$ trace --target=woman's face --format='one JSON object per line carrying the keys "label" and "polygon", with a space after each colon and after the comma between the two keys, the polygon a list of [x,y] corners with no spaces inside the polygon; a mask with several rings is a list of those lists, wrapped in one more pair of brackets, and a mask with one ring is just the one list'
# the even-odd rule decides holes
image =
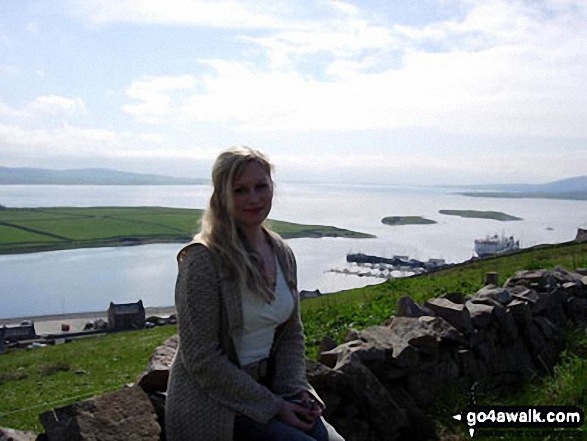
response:
{"label": "woman's face", "polygon": [[233,180],[233,207],[232,214],[235,221],[243,227],[252,227],[259,226],[266,218],[271,210],[273,193],[273,185],[270,176],[258,162],[250,162],[244,168]]}

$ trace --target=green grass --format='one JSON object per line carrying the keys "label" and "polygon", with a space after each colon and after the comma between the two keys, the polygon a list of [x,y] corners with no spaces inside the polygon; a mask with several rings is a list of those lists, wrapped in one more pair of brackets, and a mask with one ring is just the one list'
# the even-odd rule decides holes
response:
{"label": "green grass", "polygon": [[9,427],[24,430],[43,431],[37,416],[43,411],[73,403],[79,400],[120,388],[126,384],[135,382],[138,375],[146,369],[148,360],[153,350],[169,337],[177,332],[176,326],[165,326],[146,330],[117,333],[79,339],[67,344],[27,350],[12,350],[0,358],[0,427]]}
{"label": "green grass", "polygon": [[453,267],[408,278],[396,278],[380,284],[346,291],[333,295],[307,299],[302,302],[302,310],[308,341],[307,347],[308,355],[312,357],[316,355],[319,343],[324,335],[328,335],[338,341],[342,340],[348,328],[369,326],[379,324],[393,315],[398,300],[404,295],[409,294],[418,303],[450,292],[473,293],[483,286],[487,272],[496,271],[499,275],[501,284],[518,270],[543,268],[552,269],[555,265],[573,269],[577,267],[587,267],[587,243],[570,243],[558,245],[545,245],[522,250],[506,255],[459,264]]}
{"label": "green grass", "polygon": [[421,217],[422,216],[391,216],[389,217],[384,217],[381,222],[387,225],[395,226],[404,225],[414,225],[429,224],[433,224],[437,223],[436,221]]}
{"label": "green grass", "polygon": [[[175,243],[188,242],[199,230],[202,210],[159,207],[89,207],[79,208],[58,207],[54,208],[7,208],[0,210],[0,254],[46,251],[50,250],[165,242]],[[329,226],[307,225],[278,221],[269,221],[273,228],[285,238],[302,237],[344,237],[361,238],[374,236]]]}
{"label": "green grass", "polygon": [[456,216],[467,218],[488,219],[492,220],[505,221],[513,221],[524,220],[518,217],[506,214],[507,213],[492,211],[463,210],[439,210],[440,214]]}

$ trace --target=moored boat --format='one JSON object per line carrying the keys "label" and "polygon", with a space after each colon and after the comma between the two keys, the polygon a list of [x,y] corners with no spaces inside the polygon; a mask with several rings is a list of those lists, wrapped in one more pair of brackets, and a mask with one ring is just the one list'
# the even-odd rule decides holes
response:
{"label": "moored boat", "polygon": [[504,235],[500,236],[496,235],[490,236],[480,239],[475,239],[474,243],[475,245],[475,252],[479,257],[483,257],[513,251],[519,249],[519,241],[515,240],[513,236],[505,237]]}

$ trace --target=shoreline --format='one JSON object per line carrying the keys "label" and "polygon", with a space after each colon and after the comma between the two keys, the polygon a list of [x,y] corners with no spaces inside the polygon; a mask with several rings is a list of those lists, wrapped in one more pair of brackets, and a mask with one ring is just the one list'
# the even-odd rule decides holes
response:
{"label": "shoreline", "polygon": [[[70,332],[78,332],[82,330],[86,323],[100,318],[106,321],[108,314],[106,310],[101,311],[95,311],[77,312],[61,314],[53,314],[7,318],[0,318],[0,327],[5,325],[10,326],[18,325],[24,321],[29,321],[33,322],[35,326],[35,330],[38,335],[61,333],[68,334],[65,332],[61,331],[61,324],[66,324],[70,325]],[[145,307],[145,316],[163,316],[175,314],[176,310],[175,306],[162,306],[152,307]]]}

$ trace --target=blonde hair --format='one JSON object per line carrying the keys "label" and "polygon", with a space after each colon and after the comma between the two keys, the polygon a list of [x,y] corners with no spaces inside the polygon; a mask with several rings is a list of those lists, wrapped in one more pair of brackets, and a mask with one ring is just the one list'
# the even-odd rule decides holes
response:
{"label": "blonde hair", "polygon": [[[219,257],[226,272],[235,278],[241,292],[247,289],[258,295],[265,301],[273,301],[274,295],[265,278],[262,274],[263,262],[259,255],[250,248],[232,216],[234,198],[233,193],[233,181],[244,169],[246,165],[252,162],[258,163],[271,179],[272,166],[267,157],[260,151],[243,146],[235,146],[221,153],[215,161],[212,171],[213,194],[210,199],[209,204],[202,218],[201,229],[199,236],[215,254]],[[269,228],[264,222],[263,227]]]}

